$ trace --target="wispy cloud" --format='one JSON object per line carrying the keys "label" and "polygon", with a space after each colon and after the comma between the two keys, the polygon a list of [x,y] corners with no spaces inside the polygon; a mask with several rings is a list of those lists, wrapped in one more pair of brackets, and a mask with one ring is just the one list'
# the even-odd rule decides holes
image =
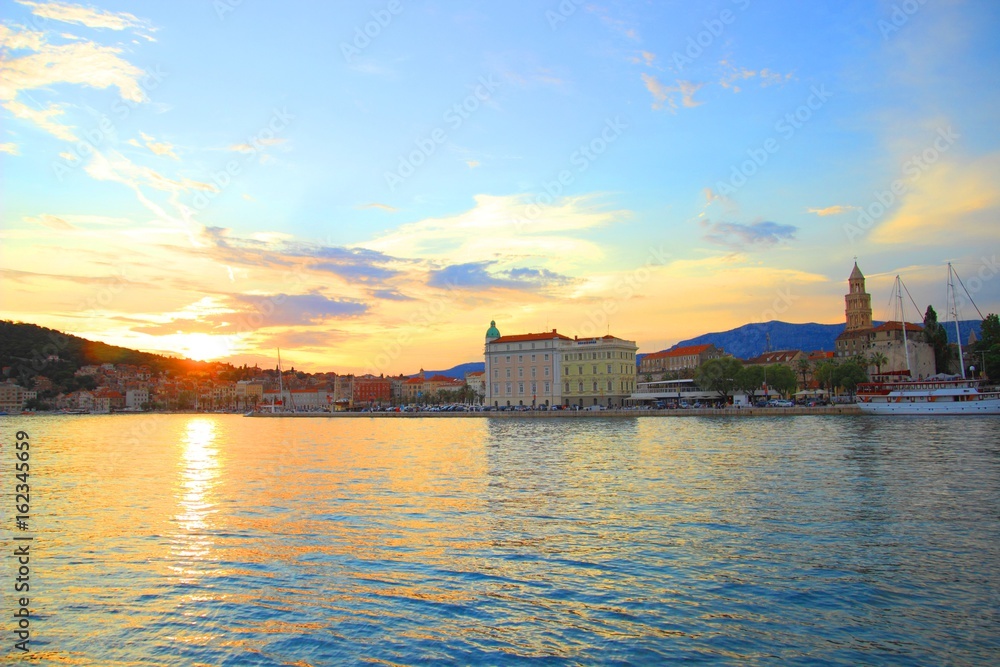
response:
{"label": "wispy cloud", "polygon": [[64,115],[64,110],[54,103],[43,109],[35,109],[19,101],[13,99],[3,103],[3,107],[12,113],[15,117],[27,120],[43,130],[62,140],[72,142],[78,140],[71,127],[55,121],[54,119]]}
{"label": "wispy cloud", "polygon": [[9,142],[4,143],[0,143],[0,153],[6,153],[12,155],[19,155],[19,149],[16,143]]}
{"label": "wispy cloud", "polygon": [[561,286],[574,282],[571,278],[543,269],[530,268],[498,269],[496,262],[470,262],[450,266],[431,272],[428,284],[433,287],[460,289],[502,288],[537,289],[552,286]]}
{"label": "wispy cloud", "polygon": [[373,202],[363,205],[362,205],[357,208],[364,209],[371,209],[371,208],[383,210],[391,212],[397,211],[398,209],[390,205],[382,203],[377,202]]}
{"label": "wispy cloud", "polygon": [[44,214],[39,216],[29,216],[25,217],[25,221],[33,224],[37,224],[52,229],[62,231],[77,229],[75,227],[61,218],[53,215]]}
{"label": "wispy cloud", "polygon": [[822,208],[808,208],[807,212],[816,214],[821,217],[844,214],[852,211],[859,210],[859,207],[847,205],[835,205]]}
{"label": "wispy cloud", "polygon": [[32,13],[44,18],[67,23],[77,24],[96,29],[108,29],[118,31],[129,29],[144,31],[153,30],[148,22],[126,12],[119,13],[106,11],[69,3],[57,2],[34,2],[30,0],[15,0],[20,4],[31,8]]}
{"label": "wispy cloud", "polygon": [[769,221],[759,221],[748,224],[723,222],[711,222],[707,221],[701,224],[706,230],[704,237],[709,242],[736,250],[744,250],[756,247],[770,247],[782,241],[793,240],[798,227],[790,225],[784,225]]}
{"label": "wispy cloud", "polygon": [[653,108],[658,109],[667,108],[672,111],[676,111],[681,106],[688,108],[699,106],[704,102],[694,100],[693,96],[703,87],[704,83],[695,83],[683,80],[676,80],[675,85],[665,85],[652,75],[643,72],[642,77],[648,91],[652,94],[654,99]]}
{"label": "wispy cloud", "polygon": [[174,146],[168,142],[162,141],[156,141],[154,137],[142,132],[140,134],[147,148],[156,155],[170,157],[176,160],[179,159],[174,150]]}

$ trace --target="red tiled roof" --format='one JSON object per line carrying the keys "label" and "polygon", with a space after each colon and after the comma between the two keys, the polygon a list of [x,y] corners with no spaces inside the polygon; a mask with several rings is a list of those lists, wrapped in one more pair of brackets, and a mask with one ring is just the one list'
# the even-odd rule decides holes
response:
{"label": "red tiled roof", "polygon": [[[895,321],[891,321],[874,328],[873,331],[877,332],[884,331],[902,331],[902,323]],[[918,333],[923,331],[923,327],[919,325],[911,323],[906,323],[906,331],[911,332]]]}
{"label": "red tiled roof", "polygon": [[406,384],[423,384],[424,381],[423,378],[418,376],[418,377],[411,378],[407,380],[406,379]]}
{"label": "red tiled roof", "polygon": [[835,353],[831,351],[830,352],[822,351],[815,351],[809,353],[808,358],[810,360],[815,360],[830,359],[835,357]]}
{"label": "red tiled roof", "polygon": [[558,339],[565,340],[573,340],[567,336],[558,333],[555,329],[550,332],[522,334],[503,336],[491,342],[490,344],[546,340]]}
{"label": "red tiled roof", "polygon": [[778,363],[790,361],[801,352],[795,350],[784,350],[780,351],[768,352],[746,361],[746,363],[752,364],[771,363]]}
{"label": "red tiled roof", "polygon": [[468,373],[467,377],[480,376],[485,375],[485,371],[478,371],[476,372],[472,372]]}

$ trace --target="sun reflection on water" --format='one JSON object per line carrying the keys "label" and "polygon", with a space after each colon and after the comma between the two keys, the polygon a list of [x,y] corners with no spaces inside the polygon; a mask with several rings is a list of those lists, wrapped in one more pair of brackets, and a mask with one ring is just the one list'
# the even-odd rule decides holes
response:
{"label": "sun reflection on water", "polygon": [[213,545],[210,518],[216,511],[213,490],[217,483],[221,472],[217,449],[214,445],[216,438],[216,422],[200,418],[189,421],[180,444],[182,448],[178,465],[177,513],[172,517],[178,528],[172,541],[171,552],[176,564],[173,569],[187,579],[203,572],[196,564],[206,561]]}

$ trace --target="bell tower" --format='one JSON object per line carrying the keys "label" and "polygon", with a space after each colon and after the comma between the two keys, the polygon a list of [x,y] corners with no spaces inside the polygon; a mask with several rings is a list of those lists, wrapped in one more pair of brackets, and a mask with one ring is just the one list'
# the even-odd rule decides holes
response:
{"label": "bell tower", "polygon": [[845,296],[846,331],[858,331],[872,328],[872,313],[870,296],[865,290],[865,278],[855,262],[853,270],[849,278],[849,292]]}

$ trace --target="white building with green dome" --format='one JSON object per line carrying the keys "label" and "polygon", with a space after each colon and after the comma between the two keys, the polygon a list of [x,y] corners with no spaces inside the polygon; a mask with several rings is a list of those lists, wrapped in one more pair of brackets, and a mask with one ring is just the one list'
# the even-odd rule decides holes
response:
{"label": "white building with green dome", "polygon": [[[492,320],[485,336],[485,404],[494,407],[592,406],[619,407],[635,388],[635,364],[636,344],[610,335],[598,338],[570,338],[553,330],[549,332],[508,335],[502,335]],[[571,360],[576,363],[571,367],[565,364]]]}

